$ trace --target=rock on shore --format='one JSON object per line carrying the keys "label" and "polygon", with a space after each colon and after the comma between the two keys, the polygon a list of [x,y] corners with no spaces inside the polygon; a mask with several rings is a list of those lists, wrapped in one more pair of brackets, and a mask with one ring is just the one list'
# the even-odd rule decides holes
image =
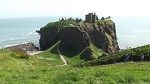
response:
{"label": "rock on shore", "polygon": [[12,46],[5,48],[13,51],[14,50],[20,50],[26,53],[30,52],[34,52],[39,50],[34,46],[34,44],[30,42],[26,43],[25,43]]}

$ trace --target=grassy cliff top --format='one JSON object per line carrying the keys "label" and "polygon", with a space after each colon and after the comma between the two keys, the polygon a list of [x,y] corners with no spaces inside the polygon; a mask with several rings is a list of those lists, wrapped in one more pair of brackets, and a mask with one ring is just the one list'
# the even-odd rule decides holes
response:
{"label": "grassy cliff top", "polygon": [[61,28],[70,27],[74,27],[78,26],[78,23],[76,21],[72,20],[65,20],[61,21],[53,22],[47,24],[45,27],[47,27],[52,28],[50,27]]}
{"label": "grassy cliff top", "polygon": [[96,20],[96,24],[99,25],[109,25],[113,26],[114,24],[114,22],[110,19],[106,19],[104,20]]}
{"label": "grassy cliff top", "polygon": [[[73,20],[68,19],[66,20],[61,20],[56,22],[52,22],[48,23],[45,27],[42,28],[46,29],[49,28],[47,29],[52,28],[56,28],[63,29],[67,27],[79,27],[79,25],[81,25],[87,22],[81,21],[80,22]],[[104,20],[96,20],[96,22],[94,24],[96,23],[96,25],[109,25],[113,26],[114,24],[114,22],[110,19],[106,19]],[[91,24],[93,24],[92,22]]]}

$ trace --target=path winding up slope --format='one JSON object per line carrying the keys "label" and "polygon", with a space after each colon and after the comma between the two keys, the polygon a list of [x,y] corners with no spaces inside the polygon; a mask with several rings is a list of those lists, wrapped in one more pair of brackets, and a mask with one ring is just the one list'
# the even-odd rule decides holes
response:
{"label": "path winding up slope", "polygon": [[58,52],[61,59],[64,63],[63,65],[57,65],[60,66],[66,66],[67,64],[67,62],[59,50],[58,48],[57,51]]}

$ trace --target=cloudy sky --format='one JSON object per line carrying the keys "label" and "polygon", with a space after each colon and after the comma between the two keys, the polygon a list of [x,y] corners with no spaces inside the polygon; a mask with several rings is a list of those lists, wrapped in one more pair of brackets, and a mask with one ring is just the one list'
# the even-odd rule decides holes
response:
{"label": "cloudy sky", "polygon": [[89,12],[95,12],[99,15],[106,16],[110,15],[111,16],[150,16],[150,10],[149,12],[150,4],[150,0],[0,0],[0,18],[20,17],[27,17],[46,16],[70,16],[79,15],[83,15]]}

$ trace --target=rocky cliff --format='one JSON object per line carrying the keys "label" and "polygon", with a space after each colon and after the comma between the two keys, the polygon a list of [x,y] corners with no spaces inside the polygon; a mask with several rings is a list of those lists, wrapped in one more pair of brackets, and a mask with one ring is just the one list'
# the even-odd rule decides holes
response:
{"label": "rocky cliff", "polygon": [[39,33],[41,37],[39,41],[41,49],[44,50],[49,48],[57,42],[60,41],[59,46],[60,49],[63,50],[70,52],[78,53],[82,52],[85,48],[90,47],[90,43],[91,43],[100,49],[101,49],[105,52],[109,54],[115,53],[118,49],[119,49],[117,40],[115,24],[112,20],[108,19],[104,19],[106,20],[97,20],[93,23],[89,23],[85,21],[80,21],[80,22],[73,20],[63,20],[56,22],[49,23],[49,24],[39,30],[38,33]]}

